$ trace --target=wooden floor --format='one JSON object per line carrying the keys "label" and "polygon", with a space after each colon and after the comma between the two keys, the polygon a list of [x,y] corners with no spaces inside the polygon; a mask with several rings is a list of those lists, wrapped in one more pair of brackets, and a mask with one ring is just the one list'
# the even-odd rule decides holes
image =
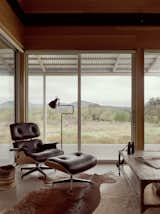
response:
{"label": "wooden floor", "polygon": [[[37,172],[27,176],[22,180],[20,176],[20,169],[18,166],[16,170],[17,171],[16,176],[16,187],[5,191],[0,191],[0,211],[13,206],[16,202],[20,200],[28,193],[34,190],[39,190],[39,189],[44,187],[44,182],[40,179],[41,175]],[[111,165],[101,164],[102,165],[97,165],[97,166],[85,172],[89,173],[93,173],[102,174],[107,172],[111,172],[111,171],[117,174],[117,169],[115,165]],[[60,175],[65,175],[61,172],[56,171],[56,173],[52,171],[53,172],[48,172],[51,170],[47,170],[47,173],[55,173],[55,176]]]}
{"label": "wooden floor", "polygon": [[[117,167],[113,164],[96,164],[98,165],[88,171],[88,173],[94,173],[101,174],[109,172],[112,172],[115,177],[117,181],[116,183],[102,185],[103,188],[101,188],[103,195],[101,199],[100,205],[94,213],[95,214],[118,214],[116,213],[123,214],[139,214],[139,205],[137,201],[136,197],[132,192],[125,178],[118,176],[118,172]],[[27,194],[32,191],[37,190],[44,188],[44,182],[40,178],[40,176],[38,172],[32,174],[28,176],[22,180],[20,176],[20,168],[16,166],[16,184],[15,188],[12,188],[6,191],[0,191],[0,213],[2,213],[1,211],[10,207],[11,207],[20,200]],[[13,163],[14,158],[14,154],[8,151],[9,147],[1,147],[0,154],[0,164],[7,163]],[[160,214],[160,209],[154,209],[147,210],[144,214]],[[62,174],[62,172],[58,172],[51,171],[52,175],[58,176]],[[50,173],[49,171],[46,173]]]}
{"label": "wooden floor", "polygon": [[[139,214],[139,204],[137,200],[136,196],[128,184],[124,177],[118,177],[118,171],[115,165],[111,164],[98,164],[95,167],[85,172],[89,173],[94,173],[99,174],[108,173],[109,175],[113,175],[116,181],[115,183],[106,183],[101,185],[101,201],[99,205],[93,214],[118,214],[116,213],[123,214]],[[20,176],[20,169],[18,166],[16,170],[17,171],[16,176],[16,187],[10,189],[6,191],[0,191],[0,213],[4,213],[2,211],[10,207],[11,207],[20,200],[27,194],[32,191],[41,189],[46,187],[42,179],[40,179],[41,175],[37,172],[30,175],[26,177],[22,180]],[[61,172],[51,170],[51,172],[47,171],[47,174],[54,176],[58,176],[65,175]],[[147,210],[144,214],[160,214],[160,209],[154,209]]]}

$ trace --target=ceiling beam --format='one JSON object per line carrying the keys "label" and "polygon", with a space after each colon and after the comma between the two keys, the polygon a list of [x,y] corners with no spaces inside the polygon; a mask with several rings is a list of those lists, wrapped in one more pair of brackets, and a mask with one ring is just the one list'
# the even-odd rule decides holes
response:
{"label": "ceiling beam", "polygon": [[9,72],[14,72],[13,68],[10,66],[4,58],[0,56],[0,60],[2,63],[6,68]]}
{"label": "ceiling beam", "polygon": [[[131,76],[131,72],[119,72],[113,73],[112,71],[108,72],[95,72],[97,71],[93,72],[87,72],[85,71],[80,74],[83,76]],[[48,76],[77,76],[77,73],[76,72],[72,72],[69,70],[65,72],[54,71],[54,73],[51,71],[47,71],[45,74]],[[41,76],[42,74],[41,72],[37,71],[32,71],[32,69],[29,73],[29,75],[37,76]]]}
{"label": "ceiling beam", "polygon": [[[160,26],[160,0],[128,0],[124,1],[116,0],[109,1],[103,0],[81,0],[77,1],[73,0],[35,0],[36,1],[30,0],[19,0],[19,2],[16,0],[6,0],[7,2],[12,8],[16,15],[21,21],[25,26],[120,26],[118,25],[125,26]],[[146,9],[143,8],[147,5]]]}
{"label": "ceiling beam", "polygon": [[113,71],[111,72],[116,72],[118,65],[120,57],[120,54],[119,54],[116,59],[115,63],[113,67]]}
{"label": "ceiling beam", "polygon": [[44,73],[46,72],[46,69],[40,56],[38,54],[37,56],[38,62],[41,68]]}

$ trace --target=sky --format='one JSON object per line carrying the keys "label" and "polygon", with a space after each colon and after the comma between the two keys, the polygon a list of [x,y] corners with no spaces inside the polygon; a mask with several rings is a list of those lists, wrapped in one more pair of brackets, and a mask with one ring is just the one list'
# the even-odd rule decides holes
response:
{"label": "sky", "polygon": [[[109,77],[109,79],[105,77],[89,76],[84,76],[81,80],[82,85],[81,88],[81,100],[97,103],[103,105],[115,105],[120,106],[118,105],[126,106],[130,105],[131,101],[130,100],[130,84],[131,86],[130,78],[125,78],[120,81],[118,77],[114,78]],[[69,77],[70,76],[59,76],[61,77],[53,76],[49,76],[46,80],[47,103],[48,102],[56,97],[60,98],[62,103],[71,103],[77,101],[77,77],[73,76]],[[29,95],[29,99],[31,103],[41,103],[39,98],[43,96],[42,85],[42,78],[38,77],[33,77],[29,84],[30,89],[31,93]],[[41,82],[41,85],[35,84],[35,82]],[[121,85],[124,87],[119,87]],[[120,89],[117,91],[118,87]],[[39,97],[36,95],[39,94]]]}
{"label": "sky", "polygon": [[8,101],[13,100],[14,96],[14,88],[13,75],[12,77],[10,76],[6,76],[2,75],[1,77],[0,75],[0,103],[2,103]]}
{"label": "sky", "polygon": [[[127,107],[131,106],[131,77],[127,76],[83,76],[81,79],[81,98],[82,100],[100,104],[100,105],[123,106]],[[60,98],[62,103],[71,103],[77,101],[77,77],[73,76],[50,76],[46,78],[46,88],[47,96],[46,98],[48,102],[56,97]],[[41,104],[43,96],[43,77],[33,76],[29,80],[29,102],[35,104]],[[7,102],[5,101],[13,100],[14,94],[13,77],[9,76],[1,76],[0,81],[0,103]],[[149,100],[150,98],[155,97],[160,97],[160,77],[156,77],[147,76],[145,79],[145,102]]]}
{"label": "sky", "polygon": [[[81,100],[97,103],[101,105],[122,106],[131,107],[131,77],[127,76],[82,76],[81,81]],[[46,78],[46,84],[47,102],[54,99],[55,97],[59,97],[62,103],[71,103],[77,101],[77,77],[73,76],[50,76]],[[145,76],[145,102],[147,102],[150,98],[155,97],[160,97],[160,77],[153,77]],[[29,99],[31,103],[41,103],[43,94],[42,87],[43,89],[42,83],[42,78],[38,77],[32,77],[30,80],[29,85],[31,93],[29,93]],[[39,94],[39,96],[36,95]]]}

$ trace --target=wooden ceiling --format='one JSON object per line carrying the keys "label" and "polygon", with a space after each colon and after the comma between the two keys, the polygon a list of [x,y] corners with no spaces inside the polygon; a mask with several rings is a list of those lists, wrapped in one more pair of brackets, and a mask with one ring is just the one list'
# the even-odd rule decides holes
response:
{"label": "wooden ceiling", "polygon": [[160,26],[160,0],[122,0],[124,1],[116,0],[53,0],[6,0],[20,19],[24,25],[31,26],[81,26],[95,26],[99,25],[104,26],[140,26]]}
{"label": "wooden ceiling", "polygon": [[160,1],[158,0],[17,0],[24,13],[160,13]]}

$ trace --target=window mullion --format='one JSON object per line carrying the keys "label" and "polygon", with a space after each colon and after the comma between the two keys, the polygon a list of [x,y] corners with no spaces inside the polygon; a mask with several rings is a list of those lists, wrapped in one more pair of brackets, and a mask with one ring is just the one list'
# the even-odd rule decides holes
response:
{"label": "window mullion", "polygon": [[77,114],[78,118],[78,124],[77,128],[78,136],[78,150],[80,153],[81,149],[81,56],[82,55],[78,54],[78,116]]}
{"label": "window mullion", "polygon": [[46,101],[46,76],[44,72],[43,75],[43,119],[44,117],[43,122],[43,139],[45,143],[46,141],[46,130],[47,120],[47,116]]}

